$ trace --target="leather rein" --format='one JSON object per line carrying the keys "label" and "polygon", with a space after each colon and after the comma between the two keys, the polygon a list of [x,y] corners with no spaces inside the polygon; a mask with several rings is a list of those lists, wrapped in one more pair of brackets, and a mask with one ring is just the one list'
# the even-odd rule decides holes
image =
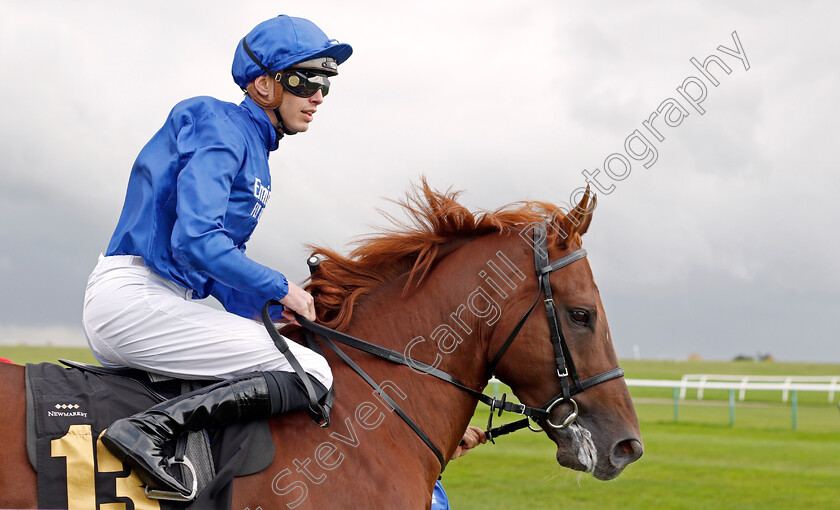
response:
{"label": "leather rein", "polygon": [[[507,402],[505,393],[499,400],[467,386],[455,377],[437,368],[394,351],[310,321],[297,314],[296,319],[303,328],[308,346],[317,352],[322,352],[313,335],[318,335],[346,363],[375,390],[378,395],[394,410],[430,449],[439,461],[443,472],[446,462],[441,452],[421,429],[373,379],[333,342],[338,342],[392,363],[404,365],[453,385],[490,407],[487,436],[494,443],[495,438],[526,427],[537,433],[543,429],[531,427],[530,420],[544,420],[553,429],[565,429],[578,418],[578,406],[572,397],[591,387],[624,376],[624,370],[618,367],[580,381],[562,330],[549,279],[551,273],[585,257],[587,251],[579,249],[553,262],[548,263],[547,226],[544,224],[534,229],[534,255],[536,274],[540,282],[538,293],[534,301],[513,329],[490,363],[488,369],[488,380],[543,295],[546,315],[549,324],[550,340],[553,345],[558,376],[561,384],[561,392],[538,408],[519,403]],[[323,403],[319,403],[308,376],[291,352],[284,338],[273,325],[267,309],[272,306],[282,306],[277,300],[270,300],[262,308],[262,318],[268,332],[279,349],[289,361],[296,374],[300,377],[308,393],[310,403],[308,411],[310,417],[323,428],[329,425],[329,414],[333,399],[332,390]],[[493,411],[514,413],[524,416],[523,419],[492,429]],[[559,425],[550,420],[552,410],[563,401],[572,404],[573,410]],[[310,271],[315,271],[318,261],[310,264]]]}

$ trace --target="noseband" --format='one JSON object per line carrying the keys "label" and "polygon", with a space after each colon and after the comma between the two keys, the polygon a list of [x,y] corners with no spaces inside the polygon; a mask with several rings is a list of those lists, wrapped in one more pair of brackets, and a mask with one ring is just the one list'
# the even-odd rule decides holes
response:
{"label": "noseband", "polygon": [[[553,429],[563,429],[574,423],[578,416],[578,404],[571,398],[576,394],[601,383],[624,376],[623,370],[618,367],[581,381],[578,376],[562,330],[550,283],[550,274],[576,261],[586,257],[586,250],[579,249],[553,262],[548,263],[547,227],[544,223],[534,230],[534,256],[536,272],[539,282],[539,290],[535,300],[516,325],[489,365],[488,376],[493,374],[497,366],[536,306],[541,296],[545,295],[544,304],[550,332],[550,340],[554,348],[557,375],[560,380],[561,392],[540,407],[534,407],[519,403],[506,402],[506,394],[497,399],[467,386],[453,376],[430,365],[407,357],[402,353],[385,348],[318,324],[295,314],[297,321],[305,330],[308,347],[320,353],[320,349],[312,334],[320,335],[325,343],[372,387],[397,413],[431,450],[439,460],[442,473],[446,463],[440,451],[414,421],[383,391],[381,387],[350,358],[334,344],[333,340],[393,363],[404,365],[452,384],[490,407],[490,419],[488,423],[487,438],[494,442],[494,438],[527,427],[536,432],[543,430],[531,426],[530,421],[544,420]],[[267,308],[281,304],[272,299],[266,303],[262,310],[263,321],[269,334],[306,386],[310,402],[309,415],[322,427],[329,425],[329,412],[331,400],[320,404],[307,381],[309,377],[291,353],[285,340],[273,325]],[[492,429],[492,417],[495,410],[499,416],[505,411],[523,415],[524,419]],[[552,423],[550,416],[555,407],[564,402],[569,402],[573,407],[572,412],[559,424]],[[310,270],[314,272],[317,267],[317,261],[310,264]]]}

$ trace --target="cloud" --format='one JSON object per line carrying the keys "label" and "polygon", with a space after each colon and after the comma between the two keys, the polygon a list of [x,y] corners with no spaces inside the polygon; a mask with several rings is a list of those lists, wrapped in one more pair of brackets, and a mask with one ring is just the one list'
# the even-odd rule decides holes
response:
{"label": "cloud", "polygon": [[[840,53],[834,4],[637,3],[568,5],[544,0],[516,6],[502,1],[417,4],[366,2],[324,2],[290,13],[315,19],[329,35],[354,45],[354,56],[344,66],[309,133],[285,139],[271,158],[274,198],[249,246],[249,255],[301,281],[306,275],[304,242],[343,247],[381,221],[375,207],[391,208],[383,198],[398,198],[421,173],[439,188],[465,189],[464,202],[471,207],[492,209],[515,200],[536,199],[568,203],[570,191],[584,184],[583,170],[603,169],[603,164],[667,97],[679,98],[676,88],[686,77],[700,75],[690,62],[733,46],[731,33],[736,29],[752,66],[748,71],[727,56],[733,72],[708,89],[704,116],[693,110],[680,126],[664,129],[657,162],[648,169],[637,163],[611,194],[602,193],[587,244],[621,354],[626,337],[642,345],[642,355],[682,357],[693,351],[712,358],[728,358],[751,347],[793,359],[840,360],[840,352],[829,345],[840,281],[839,242],[834,234],[840,209],[833,195],[840,187],[833,149],[840,140],[834,127],[840,71],[833,64]],[[272,15],[261,2],[245,2],[233,10],[227,2],[209,1],[201,5],[173,2],[0,3],[0,97],[5,98],[0,141],[0,224],[1,326],[5,328],[77,328],[86,277],[116,224],[133,158],[179,99],[205,94],[234,102],[242,97],[228,75],[234,46],[254,24]],[[801,330],[785,320],[808,315],[807,327]]]}

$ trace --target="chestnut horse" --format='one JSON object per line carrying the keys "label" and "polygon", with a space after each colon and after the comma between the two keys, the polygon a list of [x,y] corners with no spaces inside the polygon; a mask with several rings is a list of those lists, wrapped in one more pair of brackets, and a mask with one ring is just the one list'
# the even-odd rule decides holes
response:
{"label": "chestnut horse", "polygon": [[[538,224],[546,224],[549,261],[578,250],[591,221],[594,199],[587,193],[570,213],[543,202],[519,203],[475,215],[457,202],[457,193],[431,191],[425,181],[401,203],[413,222],[362,240],[348,258],[326,249],[314,249],[326,257],[307,286],[314,296],[321,323],[433,365],[480,392],[487,384],[492,360],[539,293],[531,231]],[[334,372],[336,396],[329,427],[319,428],[302,411],[270,420],[276,455],[269,469],[234,481],[233,509],[303,508],[428,509],[433,485],[442,469],[437,457],[380,396],[329,349],[323,350]],[[600,480],[612,479],[643,454],[636,412],[623,379],[615,376],[574,396],[580,412],[576,421],[565,428],[551,428],[545,419],[536,420],[556,446],[556,460],[561,466],[590,473]],[[475,398],[444,381],[346,347],[341,347],[413,420],[447,459],[453,454],[477,406]],[[602,303],[585,257],[550,274],[551,291],[568,351],[581,380],[615,370],[618,365]],[[523,403],[537,408],[562,392],[548,321],[541,304],[528,317],[493,372]],[[0,365],[0,391],[3,395],[4,418],[0,423],[0,507],[36,508],[36,477],[26,457],[24,438],[24,367]],[[560,424],[572,409],[567,400],[550,408],[550,421]],[[157,508],[157,502],[134,496],[135,508]],[[302,330],[288,326],[283,332],[295,341],[302,341]]]}

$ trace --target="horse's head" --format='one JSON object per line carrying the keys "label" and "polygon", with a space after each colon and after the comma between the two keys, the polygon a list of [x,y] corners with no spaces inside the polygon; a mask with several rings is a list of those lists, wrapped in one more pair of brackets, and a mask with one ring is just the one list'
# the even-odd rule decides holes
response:
{"label": "horse's head", "polygon": [[[550,296],[545,296],[545,283],[541,286],[534,271],[523,271],[527,276],[516,297],[508,302],[508,307],[496,327],[488,349],[489,361],[497,353],[542,289],[533,312],[525,318],[517,338],[498,361],[495,371],[498,378],[511,386],[521,402],[531,406],[550,408],[550,418],[538,420],[540,426],[557,445],[556,459],[562,466],[591,473],[598,479],[607,480],[617,477],[627,465],[637,460],[643,452],[637,416],[626,385],[614,370],[618,365],[601,299],[586,258],[577,258],[586,252],[577,252],[572,262],[555,264],[551,272],[545,271],[550,280]],[[521,245],[515,250],[518,268],[543,267],[579,250],[582,236],[590,225],[594,203],[587,191],[580,203],[568,214],[556,214],[544,225],[531,224],[521,231]],[[551,339],[550,315],[555,315],[558,325],[554,343]],[[564,382],[571,387],[571,400],[562,399]],[[576,407],[578,412],[577,420],[563,426]],[[551,297],[556,313],[543,302]],[[564,368],[568,369],[569,377],[559,378]],[[606,382],[598,382],[600,374],[606,374]],[[547,236],[533,233],[544,228]],[[541,251],[542,263],[533,256]],[[584,384],[575,383],[574,372]],[[562,353],[561,361],[556,360],[558,351]]]}

